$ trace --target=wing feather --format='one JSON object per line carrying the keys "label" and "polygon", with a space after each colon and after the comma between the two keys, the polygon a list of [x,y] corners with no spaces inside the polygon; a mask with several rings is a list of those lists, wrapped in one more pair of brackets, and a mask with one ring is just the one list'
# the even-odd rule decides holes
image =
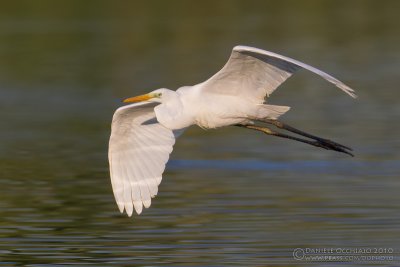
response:
{"label": "wing feather", "polygon": [[230,95],[233,95],[256,102],[260,103],[264,102],[265,97],[270,95],[281,84],[294,73],[298,70],[303,68],[312,72],[320,76],[329,82],[332,83],[352,97],[356,97],[354,90],[330,75],[318,69],[299,61],[271,52],[247,46],[235,46],[228,61],[223,68],[208,80],[203,83],[202,89],[210,93]]}
{"label": "wing feather", "polygon": [[143,207],[148,208],[151,204],[151,198],[157,195],[163,172],[174,144],[177,133],[165,127],[158,123],[154,111],[154,107],[158,104],[149,102],[143,102],[122,107],[116,110],[113,117],[112,128],[109,144],[109,158],[111,182],[115,198],[118,206],[121,212],[125,211],[130,217],[134,209],[139,215],[142,211]]}

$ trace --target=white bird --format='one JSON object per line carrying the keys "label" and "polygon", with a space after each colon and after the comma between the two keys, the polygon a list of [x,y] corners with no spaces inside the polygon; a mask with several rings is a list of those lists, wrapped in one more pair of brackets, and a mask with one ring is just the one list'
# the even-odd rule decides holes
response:
{"label": "white bird", "polygon": [[[312,72],[332,83],[352,97],[356,97],[354,90],[335,78],[320,70],[301,62],[275,53],[247,46],[235,46],[228,61],[222,69],[206,81],[196,85],[181,87],[175,91],[163,88],[155,90],[147,94],[126,99],[123,102],[140,102],[118,108],[114,114],[112,124],[112,130],[109,143],[109,158],[111,182],[115,198],[121,214],[125,210],[130,217],[134,208],[138,215],[142,212],[143,207],[148,208],[151,204],[151,199],[157,195],[159,185],[162,179],[162,175],[176,139],[186,128],[192,125],[196,125],[206,129],[233,125],[261,131],[267,134],[291,139],[326,149],[342,152],[351,155],[350,148],[326,139],[320,138],[298,130],[277,120],[279,116],[288,111],[290,107],[265,104],[267,99],[274,90],[295,72],[302,68]],[[305,139],[281,133],[255,124],[256,121],[271,124],[278,128],[287,130],[311,139]]]}

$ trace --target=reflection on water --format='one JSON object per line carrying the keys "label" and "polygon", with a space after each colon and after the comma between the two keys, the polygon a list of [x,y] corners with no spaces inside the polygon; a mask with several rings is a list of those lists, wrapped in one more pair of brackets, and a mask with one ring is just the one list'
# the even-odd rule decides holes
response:
{"label": "reflection on water", "polygon": [[[400,190],[399,175],[399,96],[398,84],[400,24],[398,18],[399,2],[353,1],[338,6],[336,1],[289,2],[285,5],[270,2],[204,1],[195,7],[185,2],[165,2],[137,3],[121,6],[105,2],[66,1],[17,4],[10,1],[2,4],[0,22],[0,115],[3,125],[0,135],[0,266],[61,266],[69,264],[106,266],[161,265],[253,266],[307,264],[293,259],[293,248],[350,247],[371,247],[394,248],[395,260],[387,262],[362,262],[371,265],[397,265],[399,249]],[[194,127],[179,138],[153,206],[132,219],[119,214],[111,191],[106,154],[111,116],[120,99],[162,87],[173,88],[202,81],[221,67],[235,44],[253,45],[306,61],[335,75],[356,89],[360,98],[354,101],[330,85],[305,72],[292,78],[273,95],[271,102],[292,106],[293,110],[283,117],[289,124],[352,146],[355,150],[355,158],[279,140],[242,129],[231,128],[206,131]],[[318,265],[333,265],[327,261]]]}

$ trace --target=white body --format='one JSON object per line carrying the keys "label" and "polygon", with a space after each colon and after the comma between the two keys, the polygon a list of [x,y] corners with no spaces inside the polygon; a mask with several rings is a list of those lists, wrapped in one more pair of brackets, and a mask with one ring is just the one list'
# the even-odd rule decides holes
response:
{"label": "white body", "polygon": [[173,130],[185,128],[193,125],[197,125],[203,128],[214,128],[243,123],[249,123],[252,118],[262,117],[275,118],[287,111],[290,107],[274,106],[262,104],[263,101],[255,101],[251,99],[244,99],[234,96],[224,95],[202,94],[203,84],[199,84],[191,87],[181,87],[176,92],[165,89],[162,90],[163,98],[168,100],[154,108],[158,122],[164,126]]}
{"label": "white body", "polygon": [[306,64],[274,53],[255,48],[243,46],[238,46],[233,49],[231,56],[225,66],[217,73],[205,82],[192,86],[181,87],[176,91],[165,89],[158,89],[146,95],[148,101],[121,107],[114,114],[109,146],[110,175],[114,193],[118,206],[121,212],[125,210],[130,217],[134,208],[139,215],[144,207],[148,208],[151,204],[151,198],[157,194],[162,175],[176,139],[184,129],[192,125],[197,125],[203,128],[214,128],[244,123],[251,123],[253,119],[262,118],[275,119],[287,111],[290,107],[270,105],[265,104],[266,99],[275,89],[295,72],[302,68],[311,71],[332,83],[351,96],[355,97],[354,91],[349,87],[330,75]]}

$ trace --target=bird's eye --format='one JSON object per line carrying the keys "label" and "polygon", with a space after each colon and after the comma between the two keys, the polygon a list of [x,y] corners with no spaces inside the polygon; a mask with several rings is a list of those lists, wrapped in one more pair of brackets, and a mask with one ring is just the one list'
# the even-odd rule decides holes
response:
{"label": "bird's eye", "polygon": [[157,96],[159,99],[162,95],[162,93],[158,93]]}

